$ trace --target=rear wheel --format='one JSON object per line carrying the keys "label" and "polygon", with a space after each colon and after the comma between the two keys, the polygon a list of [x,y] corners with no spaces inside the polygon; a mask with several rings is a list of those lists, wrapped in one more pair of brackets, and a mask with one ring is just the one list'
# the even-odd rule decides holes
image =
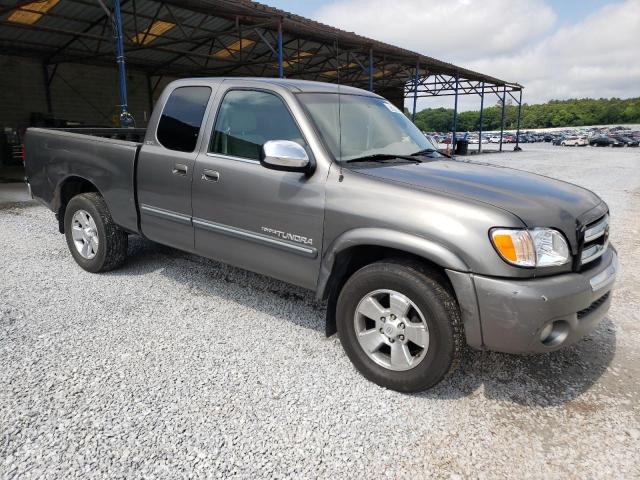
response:
{"label": "rear wheel", "polygon": [[128,234],[114,223],[104,199],[100,194],[93,192],[78,195],[71,199],[65,210],[65,235],[69,249],[76,262],[84,269],[93,273],[112,270],[122,265],[126,258],[128,239]]}
{"label": "rear wheel", "polygon": [[381,386],[399,391],[408,392],[423,390],[435,385],[456,368],[463,352],[464,336],[457,303],[437,274],[424,269],[421,265],[412,263],[387,261],[369,265],[356,272],[345,284],[338,299],[336,320],[340,339],[347,354],[355,366],[365,377]]}

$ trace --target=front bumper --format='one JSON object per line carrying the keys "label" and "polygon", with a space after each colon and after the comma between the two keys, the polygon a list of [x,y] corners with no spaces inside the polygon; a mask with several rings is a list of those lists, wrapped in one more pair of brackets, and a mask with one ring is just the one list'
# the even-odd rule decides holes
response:
{"label": "front bumper", "polygon": [[505,279],[448,271],[459,301],[469,346],[510,353],[539,353],[551,351],[576,342],[594,329],[606,314],[611,304],[611,293],[618,268],[617,252],[611,246],[602,257],[598,265],[584,272],[564,274],[536,279]]}

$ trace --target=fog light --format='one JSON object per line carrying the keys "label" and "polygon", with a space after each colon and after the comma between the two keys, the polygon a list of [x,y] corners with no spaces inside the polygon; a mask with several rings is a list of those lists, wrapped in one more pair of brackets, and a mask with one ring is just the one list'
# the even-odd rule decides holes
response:
{"label": "fog light", "polygon": [[540,338],[543,343],[544,343],[551,333],[553,329],[553,323],[547,323],[543,328],[540,334]]}
{"label": "fog light", "polygon": [[563,320],[555,320],[557,321],[550,322],[543,327],[540,334],[540,340],[545,346],[552,347],[557,346],[564,342],[568,336],[570,328],[568,323]]}

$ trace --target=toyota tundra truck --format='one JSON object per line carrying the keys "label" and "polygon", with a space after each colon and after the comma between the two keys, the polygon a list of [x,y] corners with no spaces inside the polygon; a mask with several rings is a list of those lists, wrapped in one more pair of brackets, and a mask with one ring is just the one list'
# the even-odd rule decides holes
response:
{"label": "toyota tundra truck", "polygon": [[520,354],[549,352],[574,343],[593,330],[609,309],[618,265],[616,251],[609,242],[609,209],[595,193],[575,185],[523,171],[444,157],[399,109],[375,93],[327,83],[259,78],[182,79],[169,84],[159,99],[146,129],[68,130],[30,128],[26,135],[26,172],[32,195],[54,212],[72,257],[83,270],[96,273],[118,268],[126,261],[128,236],[134,235],[313,290],[319,301],[326,301],[326,334],[337,333],[348,357],[364,377],[386,388],[407,392],[430,388],[455,369],[468,347]]}

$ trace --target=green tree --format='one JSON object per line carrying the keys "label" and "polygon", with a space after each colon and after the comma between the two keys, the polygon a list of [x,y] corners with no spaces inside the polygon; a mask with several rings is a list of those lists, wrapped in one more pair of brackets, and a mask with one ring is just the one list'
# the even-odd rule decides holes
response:
{"label": "green tree", "polygon": [[[523,104],[521,118],[521,129],[594,125],[601,124],[630,123],[640,123],[640,97],[627,99],[584,99],[552,100],[543,104]],[[426,109],[416,113],[416,125],[424,131],[450,131],[453,124],[453,109],[440,108]],[[478,110],[458,113],[458,131],[478,131],[480,115]],[[501,101],[494,106],[485,108],[483,118],[483,130],[495,130],[500,128],[501,109]],[[517,125],[517,106],[507,100],[505,108],[505,129],[515,129]]]}

